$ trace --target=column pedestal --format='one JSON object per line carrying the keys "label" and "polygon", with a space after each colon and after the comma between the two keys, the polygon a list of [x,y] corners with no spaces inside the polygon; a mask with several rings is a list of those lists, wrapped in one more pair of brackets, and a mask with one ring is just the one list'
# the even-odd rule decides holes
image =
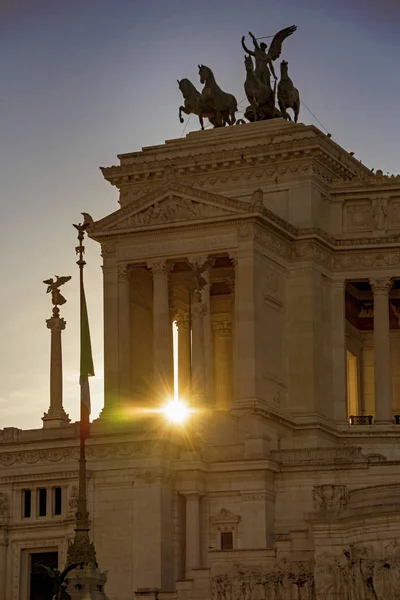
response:
{"label": "column pedestal", "polygon": [[59,317],[59,309],[55,307],[51,318],[46,320],[47,327],[51,332],[50,380],[50,406],[48,411],[42,418],[44,428],[51,428],[64,427],[68,425],[70,420],[63,407],[63,384],[62,361],[62,347],[61,332],[65,329],[66,323],[64,319]]}
{"label": "column pedestal", "polygon": [[375,424],[389,424],[393,422],[392,403],[392,389],[391,366],[390,339],[389,308],[389,292],[392,286],[392,282],[390,278],[383,279],[371,279],[370,281],[374,295],[374,380],[375,402]]}
{"label": "column pedestal", "polygon": [[71,571],[68,575],[68,585],[67,590],[72,600],[109,600],[104,591],[104,587],[107,580],[107,574],[89,566],[86,565],[82,568],[78,568]]}

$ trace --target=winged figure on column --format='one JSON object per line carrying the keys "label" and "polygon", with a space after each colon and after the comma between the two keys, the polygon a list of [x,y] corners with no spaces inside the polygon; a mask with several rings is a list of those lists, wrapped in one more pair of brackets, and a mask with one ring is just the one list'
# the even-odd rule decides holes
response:
{"label": "winged figure on column", "polygon": [[53,306],[57,307],[62,305],[66,303],[65,297],[60,293],[59,288],[70,280],[72,276],[64,276],[60,277],[57,275],[55,275],[56,279],[55,281],[53,278],[42,281],[48,286],[46,293],[51,293],[52,301]]}

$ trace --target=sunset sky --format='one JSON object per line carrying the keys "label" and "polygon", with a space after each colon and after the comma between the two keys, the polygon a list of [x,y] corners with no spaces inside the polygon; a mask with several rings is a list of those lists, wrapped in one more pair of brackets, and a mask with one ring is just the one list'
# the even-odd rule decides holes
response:
{"label": "sunset sky", "polygon": [[[221,87],[243,101],[245,72],[240,38],[250,30],[257,36],[270,36],[282,28],[296,23],[298,31],[285,42],[283,56],[289,63],[289,72],[304,102],[338,143],[370,167],[393,173],[399,172],[400,0],[205,0],[201,1],[155,0],[151,2],[119,0],[0,0],[0,193],[1,203],[0,270],[2,281],[0,335],[0,427],[41,428],[41,417],[49,405],[49,364],[50,334],[44,321],[51,315],[51,303],[42,280],[55,275],[72,275],[72,280],[62,289],[69,302],[61,309],[68,326],[63,334],[64,368],[64,405],[75,421],[79,412],[78,274],[75,262],[75,228],[82,210],[90,213],[96,220],[117,209],[117,191],[104,181],[98,167],[117,164],[116,155],[181,136],[184,127],[178,122],[178,108],[182,99],[175,80],[187,77],[199,88],[197,63],[210,65]],[[87,245],[86,292],[91,326],[96,375],[91,381],[93,418],[100,412],[103,400],[102,301],[102,281],[99,246],[90,240]],[[303,106],[299,121],[319,125]],[[186,132],[199,128],[196,119],[191,119]]]}

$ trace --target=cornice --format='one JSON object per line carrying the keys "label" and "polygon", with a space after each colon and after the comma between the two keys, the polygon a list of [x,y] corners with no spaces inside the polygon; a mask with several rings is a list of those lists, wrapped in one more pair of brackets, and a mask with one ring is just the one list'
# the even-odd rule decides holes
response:
{"label": "cornice", "polygon": [[[113,185],[120,187],[124,184],[135,183],[150,183],[160,181],[166,178],[209,174],[209,172],[217,172],[266,165],[294,160],[316,158],[318,163],[326,168],[331,174],[326,178],[330,181],[337,179],[342,181],[365,177],[369,171],[335,143],[327,139],[317,128],[301,126],[299,130],[293,129],[293,135],[288,137],[285,130],[272,132],[268,143],[259,143],[257,139],[243,139],[239,136],[234,140],[217,140],[213,146],[206,144],[188,144],[176,145],[174,157],[171,146],[166,149],[171,151],[163,158],[163,146],[154,148],[152,154],[146,151],[121,156],[122,161],[130,156],[133,160],[128,164],[101,168],[104,178]],[[226,148],[227,143],[230,147]]]}

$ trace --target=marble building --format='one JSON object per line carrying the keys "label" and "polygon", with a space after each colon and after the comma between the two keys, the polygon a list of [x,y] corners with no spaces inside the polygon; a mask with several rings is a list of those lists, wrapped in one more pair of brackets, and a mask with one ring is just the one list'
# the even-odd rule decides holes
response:
{"label": "marble building", "polygon": [[[195,133],[119,157],[120,165],[101,169],[106,180],[118,190],[120,208],[90,226],[90,237],[102,247],[104,290],[104,408],[87,444],[89,505],[92,533],[101,567],[108,570],[107,593],[110,599],[224,600],[400,598],[400,484],[398,480],[400,453],[400,177],[374,173],[316,128],[278,119]],[[77,486],[78,426],[48,411],[41,430],[0,429],[0,600],[34,600],[42,598],[38,560],[64,566],[68,544],[73,536]],[[168,424],[157,410],[174,391],[194,409],[184,426]]]}

